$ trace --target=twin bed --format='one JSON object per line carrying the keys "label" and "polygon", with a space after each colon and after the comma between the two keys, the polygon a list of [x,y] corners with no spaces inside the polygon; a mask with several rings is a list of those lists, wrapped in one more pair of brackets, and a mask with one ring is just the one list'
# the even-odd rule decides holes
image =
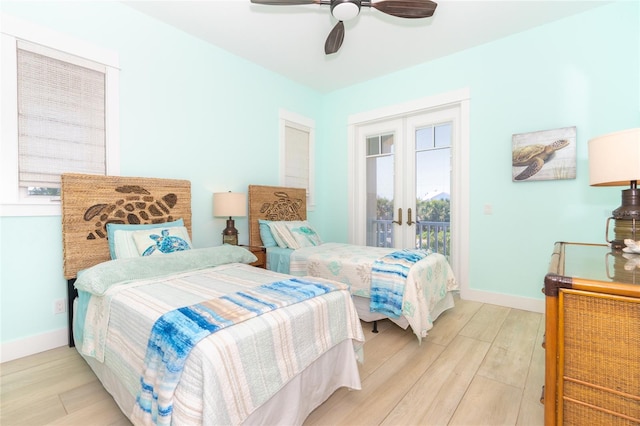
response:
{"label": "twin bed", "polygon": [[[360,320],[373,323],[376,332],[376,321],[387,318],[404,329],[410,326],[419,340],[427,335],[437,317],[446,310],[454,306],[453,293],[459,289],[448,260],[442,254],[432,253],[412,261],[405,260],[404,270],[397,265],[400,252],[393,248],[371,247],[337,243],[324,243],[306,219],[306,193],[304,189],[273,186],[250,185],[248,189],[249,207],[249,246],[267,246],[267,268],[300,277],[307,275],[339,281],[349,286]],[[392,283],[392,287],[404,287],[398,299],[400,306],[390,309],[384,295],[377,291],[376,282],[382,282],[382,287],[392,279],[387,278],[401,273],[405,278]],[[422,251],[408,251],[406,255],[411,256]]]}
{"label": "twin bed", "polygon": [[[126,416],[135,424],[299,424],[338,388],[361,389],[357,361],[362,362],[364,337],[360,322],[389,318],[404,328],[411,326],[418,339],[425,336],[438,314],[453,306],[452,294],[457,288],[451,269],[443,255],[423,253],[406,268],[398,315],[370,311],[370,302],[375,299],[374,280],[381,259],[387,259],[395,250],[324,243],[308,233],[294,237],[312,243],[296,249],[266,248],[270,267],[286,264],[286,269],[266,270],[248,265],[257,259],[248,249],[227,245],[202,249],[191,248],[191,205],[190,182],[181,180],[62,174],[62,193],[64,273],[68,281],[70,345],[75,346]],[[260,231],[261,221],[280,222],[274,229],[306,221],[305,190],[277,187],[249,186],[250,246],[264,246]],[[385,283],[393,290],[397,282]]]}
{"label": "twin bed", "polygon": [[[180,180],[66,174],[62,176],[64,275],[69,280],[70,320],[75,345],[122,411],[136,424],[301,424],[313,409],[323,402],[339,387],[361,388],[356,358],[361,358],[364,337],[348,288],[334,281],[306,278],[301,279],[247,265],[256,257],[243,247],[223,246],[166,253],[167,244],[174,246],[190,245],[191,211],[190,182]],[[107,223],[127,225],[120,229],[129,245],[141,235],[151,238],[152,256],[122,256],[112,261],[109,244],[114,245],[114,236],[107,240]],[[111,253],[125,253],[124,247],[111,247]],[[129,231],[131,224],[152,226]]]}

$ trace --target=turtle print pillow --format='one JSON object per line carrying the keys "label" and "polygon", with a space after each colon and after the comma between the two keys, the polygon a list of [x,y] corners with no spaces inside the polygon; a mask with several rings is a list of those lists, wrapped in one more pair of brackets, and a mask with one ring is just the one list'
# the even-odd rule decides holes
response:
{"label": "turtle print pillow", "polygon": [[276,222],[271,222],[269,225],[274,237],[278,243],[278,246],[285,248],[298,249],[304,247],[316,246],[322,244],[322,242],[318,234],[307,221],[280,221]]}
{"label": "turtle print pillow", "polygon": [[136,231],[161,227],[169,227],[184,226],[184,220],[181,218],[172,222],[149,224],[124,224],[108,223],[106,227],[109,245],[110,254],[112,259],[134,257],[138,257],[139,254],[132,238],[131,234]]}
{"label": "turtle print pillow", "polygon": [[170,227],[166,228],[158,228],[136,231],[132,233],[132,237],[139,252],[140,256],[147,256],[171,253],[181,251],[190,250],[192,247],[186,227]]}
{"label": "turtle print pillow", "polygon": [[293,221],[289,222],[286,222],[286,226],[296,242],[298,248],[317,246],[322,244],[321,238],[314,228],[306,221]]}

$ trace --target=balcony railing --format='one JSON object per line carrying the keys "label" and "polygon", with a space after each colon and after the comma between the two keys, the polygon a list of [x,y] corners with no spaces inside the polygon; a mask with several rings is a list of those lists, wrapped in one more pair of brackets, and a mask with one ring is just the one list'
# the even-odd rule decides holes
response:
{"label": "balcony railing", "polygon": [[[446,256],[450,256],[450,222],[417,221],[416,224],[416,242],[415,247],[425,249],[429,248],[434,252],[440,253]],[[368,245],[380,247],[394,247],[393,225],[392,220],[373,220],[371,223]]]}

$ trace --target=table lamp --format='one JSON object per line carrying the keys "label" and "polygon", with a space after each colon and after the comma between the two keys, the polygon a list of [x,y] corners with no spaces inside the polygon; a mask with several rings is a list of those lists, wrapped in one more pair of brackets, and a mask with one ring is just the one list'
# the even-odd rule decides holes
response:
{"label": "table lamp", "polygon": [[[629,239],[636,241],[640,234],[638,227],[640,219],[640,191],[636,185],[640,177],[640,128],[634,128],[596,137],[588,141],[588,151],[590,182],[590,186],[631,186],[622,191],[622,205],[613,211],[611,217],[607,219],[605,237],[613,249],[621,249],[625,247],[624,240]],[[615,222],[614,230],[615,240],[609,241],[609,223],[612,218]]]}
{"label": "table lamp", "polygon": [[238,245],[238,232],[235,226],[233,218],[234,216],[239,217],[246,216],[247,212],[246,197],[244,193],[234,193],[230,191],[229,192],[213,193],[213,216],[223,216],[228,217],[226,228],[222,231],[223,239],[223,244],[227,244]]}

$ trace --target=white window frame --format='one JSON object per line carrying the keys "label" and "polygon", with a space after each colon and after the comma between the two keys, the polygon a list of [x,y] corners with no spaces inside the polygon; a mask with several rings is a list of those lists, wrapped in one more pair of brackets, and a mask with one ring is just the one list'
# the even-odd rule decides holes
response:
{"label": "white window frame", "polygon": [[311,119],[295,113],[281,109],[279,112],[279,122],[280,156],[279,160],[280,180],[280,185],[285,185],[286,162],[285,160],[286,132],[285,128],[288,126],[297,128],[309,134],[309,150],[308,168],[309,178],[307,192],[307,211],[313,211],[315,207],[315,121]]}
{"label": "white window frame", "polygon": [[52,216],[61,215],[60,197],[28,196],[25,191],[20,191],[18,180],[18,132],[17,89],[17,64],[16,57],[17,41],[21,40],[102,64],[106,67],[106,86],[105,90],[106,104],[106,161],[107,175],[118,175],[120,171],[119,146],[119,60],[117,52],[96,46],[82,40],[75,39],[66,35],[5,14],[0,14],[0,86],[2,93],[2,99],[0,105],[0,216]]}

